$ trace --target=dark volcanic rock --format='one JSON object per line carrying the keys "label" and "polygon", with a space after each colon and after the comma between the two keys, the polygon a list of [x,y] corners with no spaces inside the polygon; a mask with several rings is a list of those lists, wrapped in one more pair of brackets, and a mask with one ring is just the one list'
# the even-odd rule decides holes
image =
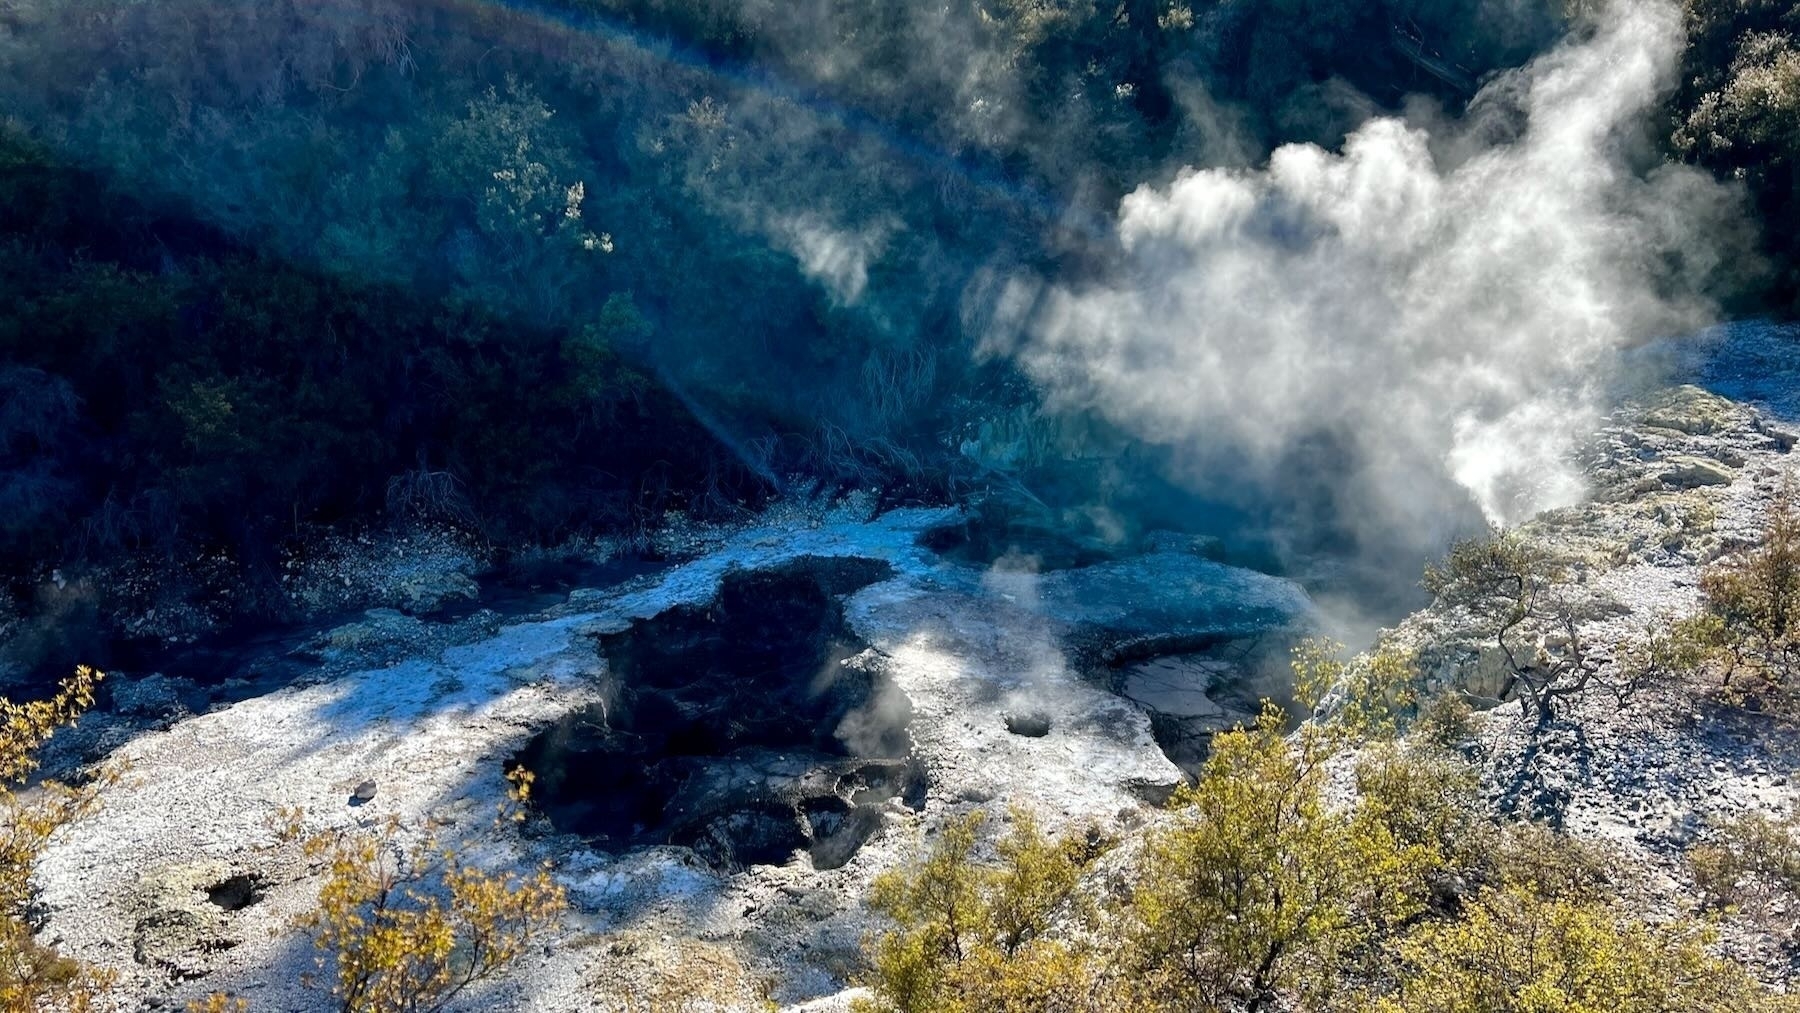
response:
{"label": "dark volcanic rock", "polygon": [[779,863],[829,837],[834,843],[820,859],[841,864],[873,827],[867,816],[844,820],[860,807],[879,806],[895,795],[919,795],[923,780],[908,762],[910,703],[887,679],[881,664],[847,628],[838,596],[888,576],[885,563],[850,560],[803,560],[781,570],[731,575],[714,603],[698,608],[678,608],[601,641],[609,666],[609,701],[571,715],[534,739],[517,759],[539,776],[538,798],[555,825],[612,851],[656,844],[688,845],[718,868]]}

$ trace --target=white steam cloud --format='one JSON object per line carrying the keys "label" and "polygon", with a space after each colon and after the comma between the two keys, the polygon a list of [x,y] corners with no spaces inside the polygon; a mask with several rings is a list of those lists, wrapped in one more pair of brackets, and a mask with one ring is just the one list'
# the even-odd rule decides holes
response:
{"label": "white steam cloud", "polygon": [[1185,171],[1167,188],[1141,187],[1122,202],[1118,232],[1126,258],[1111,283],[1036,291],[1017,285],[1000,303],[1018,310],[989,346],[1015,355],[1060,407],[1094,410],[1147,440],[1178,446],[1197,471],[1220,461],[1248,462],[1257,480],[1280,484],[1299,444],[1318,437],[1344,457],[1346,508],[1364,510],[1399,537],[1441,538],[1446,504],[1475,500],[1492,522],[1507,523],[1578,498],[1582,486],[1569,461],[1576,442],[1591,429],[1616,353],[1631,343],[1704,323],[1700,283],[1717,265],[1712,233],[1736,227],[1734,192],[1687,168],[1632,169],[1641,127],[1672,76],[1682,40],[1679,11],[1662,1],[1617,4],[1595,30],[1488,84],[1459,123],[1427,125],[1428,116],[1370,119],[1335,153],[1307,144],[1280,148],[1264,169]]}
{"label": "white steam cloud", "polygon": [[867,286],[869,266],[882,252],[890,226],[885,220],[855,232],[833,228],[814,214],[781,219],[772,231],[799,263],[806,276],[826,288],[839,305],[855,305]]}

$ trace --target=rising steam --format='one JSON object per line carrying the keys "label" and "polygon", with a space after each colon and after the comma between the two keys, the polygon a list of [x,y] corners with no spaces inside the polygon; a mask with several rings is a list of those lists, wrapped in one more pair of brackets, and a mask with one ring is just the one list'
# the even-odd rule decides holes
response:
{"label": "rising steam", "polygon": [[1718,262],[1716,236],[1736,229],[1734,192],[1683,166],[1635,172],[1638,131],[1672,77],[1682,40],[1680,14],[1670,3],[1618,3],[1591,32],[1486,85],[1460,122],[1432,124],[1428,115],[1371,119],[1350,135],[1340,154],[1303,144],[1277,149],[1264,169],[1186,171],[1166,187],[1143,186],[1123,200],[1117,229],[1124,256],[1115,278],[1099,285],[1014,286],[1011,304],[1028,307],[988,347],[1013,354],[1063,408],[1095,410],[1147,440],[1176,447],[1199,483],[1221,481],[1205,469],[1229,460],[1271,487],[1290,480],[1296,446],[1328,447],[1345,486],[1341,508],[1379,519],[1390,537],[1441,538],[1446,508],[1473,499],[1492,522],[1507,523],[1578,498],[1582,486],[1569,461],[1575,442],[1591,429],[1618,352],[1636,341],[1697,326],[1710,311],[1699,293]]}

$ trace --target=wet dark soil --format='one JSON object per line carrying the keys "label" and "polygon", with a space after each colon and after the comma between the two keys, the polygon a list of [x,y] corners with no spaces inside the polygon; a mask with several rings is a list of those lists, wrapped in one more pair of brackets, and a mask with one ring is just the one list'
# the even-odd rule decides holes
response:
{"label": "wet dark soil", "polygon": [[785,862],[802,849],[821,867],[842,864],[879,824],[879,808],[893,797],[919,799],[925,782],[909,757],[910,704],[886,677],[881,659],[856,638],[845,622],[842,596],[892,575],[886,564],[867,560],[802,559],[780,570],[726,576],[719,597],[706,607],[673,609],[599,643],[608,664],[607,701],[570,716],[534,738],[513,760],[537,773],[536,798],[554,826],[615,853],[649,845],[689,846],[720,868]]}

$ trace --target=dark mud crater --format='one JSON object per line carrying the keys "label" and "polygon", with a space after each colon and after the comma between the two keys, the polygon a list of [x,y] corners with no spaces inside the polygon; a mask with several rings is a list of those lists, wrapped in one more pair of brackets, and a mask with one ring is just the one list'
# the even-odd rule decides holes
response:
{"label": "dark mud crater", "polygon": [[1078,568],[1112,560],[1118,556],[1118,547],[1105,545],[1099,539],[1071,533],[1059,525],[1000,515],[990,511],[979,511],[956,523],[927,530],[919,539],[919,544],[946,560],[974,567],[1043,572]]}
{"label": "dark mud crater", "polygon": [[1099,663],[1087,671],[1111,691],[1138,705],[1148,714],[1155,739],[1167,758],[1190,775],[1196,775],[1209,754],[1213,737],[1220,732],[1254,723],[1265,698],[1295,715],[1289,660],[1293,637],[1273,634],[1257,637],[1185,636],[1141,638],[1094,649],[1088,657]]}
{"label": "dark mud crater", "polygon": [[893,575],[887,564],[872,560],[804,558],[778,570],[728,574],[715,601],[705,607],[673,609],[599,642],[608,663],[607,702],[577,712],[536,736],[513,760],[537,773],[536,797],[552,825],[613,853],[651,845],[685,845],[719,869],[784,863],[803,849],[821,869],[842,866],[880,825],[882,810],[895,796],[914,806],[923,800],[924,776],[910,756],[910,703],[886,676],[883,659],[858,640],[845,623],[842,596]]}

